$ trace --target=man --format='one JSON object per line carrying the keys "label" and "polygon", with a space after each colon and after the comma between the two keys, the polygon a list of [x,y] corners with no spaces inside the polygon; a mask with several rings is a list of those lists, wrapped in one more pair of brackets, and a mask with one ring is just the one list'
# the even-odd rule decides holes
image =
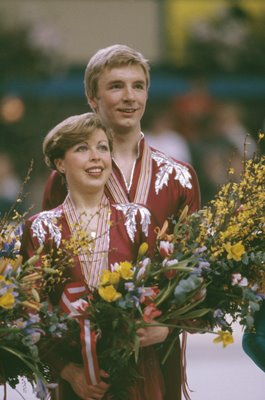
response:
{"label": "man", "polygon": [[[98,51],[89,61],[85,73],[85,92],[90,107],[99,114],[104,124],[112,129],[114,133],[112,163],[113,172],[107,184],[106,192],[109,198],[118,203],[124,203],[133,202],[145,205],[151,210],[157,226],[162,227],[165,220],[175,219],[186,204],[189,208],[189,212],[195,212],[200,206],[200,194],[196,174],[191,166],[182,162],[179,162],[148,146],[141,131],[141,119],[144,113],[148,96],[148,90],[150,82],[149,69],[149,64],[142,54],[124,45],[114,45]],[[181,372],[179,342],[163,367],[165,383],[165,400],[181,400],[181,380],[186,379]],[[43,208],[47,209],[55,207],[63,201],[66,194],[66,188],[62,185],[60,176],[54,172],[48,180],[45,190],[43,201]],[[143,346],[162,342],[161,337],[153,337],[149,330],[145,329],[140,332],[140,340]],[[159,332],[162,336],[166,332]],[[160,350],[163,354],[165,349]]]}

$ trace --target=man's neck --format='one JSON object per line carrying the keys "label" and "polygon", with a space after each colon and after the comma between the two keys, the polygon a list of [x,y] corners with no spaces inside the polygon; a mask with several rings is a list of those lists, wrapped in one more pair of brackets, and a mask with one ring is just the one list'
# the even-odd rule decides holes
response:
{"label": "man's neck", "polygon": [[136,158],[138,154],[138,145],[141,138],[141,133],[140,130],[138,134],[129,135],[119,134],[115,133],[113,141],[113,158],[115,159],[117,158],[126,159],[127,157],[132,158]]}
{"label": "man's neck", "polygon": [[131,180],[131,176],[134,164],[138,156],[138,148],[139,142],[141,138],[141,132],[138,136],[134,136],[130,141],[130,137],[115,135],[114,139],[113,148],[113,158],[116,163],[119,167],[123,174],[128,184],[129,184]]}

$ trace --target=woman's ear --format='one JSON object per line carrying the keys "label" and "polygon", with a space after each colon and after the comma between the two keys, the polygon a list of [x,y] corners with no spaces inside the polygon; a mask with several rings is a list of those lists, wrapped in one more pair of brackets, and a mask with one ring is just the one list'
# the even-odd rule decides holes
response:
{"label": "woman's ear", "polygon": [[65,174],[65,171],[64,160],[60,158],[57,159],[56,160],[55,158],[54,163],[58,172],[62,174]]}

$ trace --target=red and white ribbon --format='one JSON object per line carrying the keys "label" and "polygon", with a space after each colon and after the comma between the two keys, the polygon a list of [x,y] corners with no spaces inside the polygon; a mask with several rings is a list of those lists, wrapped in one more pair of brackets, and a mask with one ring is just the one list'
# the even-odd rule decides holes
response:
{"label": "red and white ribbon", "polygon": [[100,371],[97,358],[96,351],[96,333],[92,330],[90,325],[90,321],[82,316],[82,313],[78,309],[77,304],[81,304],[77,301],[84,295],[89,293],[87,289],[81,282],[74,282],[66,285],[60,301],[60,307],[62,311],[69,314],[78,320],[80,327],[80,337],[82,350],[82,354],[86,378],[88,385],[94,385],[100,382]]}

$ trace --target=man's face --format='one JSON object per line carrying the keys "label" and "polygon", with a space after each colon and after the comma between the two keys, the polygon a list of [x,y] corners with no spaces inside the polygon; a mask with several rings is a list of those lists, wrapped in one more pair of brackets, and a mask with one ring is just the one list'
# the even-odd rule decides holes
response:
{"label": "man's face", "polygon": [[112,128],[115,133],[128,133],[133,132],[137,135],[141,129],[140,122],[145,110],[147,98],[147,86],[145,73],[140,65],[130,65],[109,69],[105,69],[98,79],[98,87],[97,96],[94,98],[90,98],[90,103],[102,119],[105,125]]}

